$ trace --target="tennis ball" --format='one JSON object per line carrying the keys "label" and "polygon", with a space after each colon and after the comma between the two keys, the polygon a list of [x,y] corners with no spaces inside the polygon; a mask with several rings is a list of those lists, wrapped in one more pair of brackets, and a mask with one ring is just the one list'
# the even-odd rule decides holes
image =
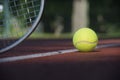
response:
{"label": "tennis ball", "polygon": [[86,52],[93,51],[95,47],[96,47],[98,42],[98,38],[96,34],[92,29],[88,28],[82,28],[77,31],[75,33],[73,37],[73,44],[79,51]]}

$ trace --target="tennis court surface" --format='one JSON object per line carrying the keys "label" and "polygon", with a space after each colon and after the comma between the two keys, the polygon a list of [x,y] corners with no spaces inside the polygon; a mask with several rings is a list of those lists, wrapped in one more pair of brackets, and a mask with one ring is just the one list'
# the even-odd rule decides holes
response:
{"label": "tennis court surface", "polygon": [[[72,44],[72,40],[70,39],[40,39],[38,40],[26,40],[19,45],[13,49],[5,53],[1,54],[0,55],[0,80],[120,80],[120,46],[108,47],[103,48],[99,48],[92,52],[85,52],[87,53],[79,52],[77,51]],[[107,39],[105,40],[99,40],[99,42],[98,46],[105,44],[120,44],[120,39]]]}

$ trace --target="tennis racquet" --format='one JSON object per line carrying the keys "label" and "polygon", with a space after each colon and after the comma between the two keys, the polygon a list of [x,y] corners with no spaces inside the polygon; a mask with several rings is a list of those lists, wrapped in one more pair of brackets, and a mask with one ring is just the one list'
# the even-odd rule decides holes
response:
{"label": "tennis racquet", "polygon": [[40,21],[43,11],[44,7],[44,0],[1,0],[0,3],[0,53],[2,53],[9,50],[14,47],[21,43],[24,40],[33,32],[38,25]]}

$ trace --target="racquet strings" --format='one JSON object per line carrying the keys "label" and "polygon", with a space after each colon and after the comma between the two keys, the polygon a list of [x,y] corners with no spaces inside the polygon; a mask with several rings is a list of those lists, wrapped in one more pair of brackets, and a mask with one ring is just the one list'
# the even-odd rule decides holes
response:
{"label": "racquet strings", "polygon": [[0,0],[1,5],[0,3],[1,8],[0,13],[0,52],[3,48],[4,49],[10,46],[15,43],[21,38],[25,35],[32,29],[34,29],[33,26],[33,24],[35,28],[34,22],[35,24],[38,17],[39,17],[40,11],[42,0],[2,0],[1,2]]}

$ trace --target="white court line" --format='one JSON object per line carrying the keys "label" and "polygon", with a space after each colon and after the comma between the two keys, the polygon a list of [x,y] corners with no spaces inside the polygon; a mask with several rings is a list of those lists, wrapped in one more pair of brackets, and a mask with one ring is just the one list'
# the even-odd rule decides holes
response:
{"label": "white court line", "polygon": [[[35,58],[42,57],[55,55],[59,54],[63,54],[73,52],[79,51],[76,49],[69,49],[67,50],[61,50],[50,52],[43,53],[39,53],[27,55],[16,56],[10,57],[0,58],[0,63],[10,62],[22,60]],[[99,45],[94,49],[97,49],[109,47],[115,47],[119,46],[120,48],[120,44],[119,43],[117,44],[107,44]]]}
{"label": "white court line", "polygon": [[104,48],[113,47],[120,47],[120,43],[113,43],[109,44],[102,44],[96,47],[96,49]]}
{"label": "white court line", "polygon": [[68,50],[60,50],[51,52],[43,53],[39,53],[27,55],[16,56],[10,57],[0,58],[0,63],[10,62],[22,60],[36,58],[41,57],[50,56],[54,55],[67,53],[79,51],[76,49],[70,49]]}

